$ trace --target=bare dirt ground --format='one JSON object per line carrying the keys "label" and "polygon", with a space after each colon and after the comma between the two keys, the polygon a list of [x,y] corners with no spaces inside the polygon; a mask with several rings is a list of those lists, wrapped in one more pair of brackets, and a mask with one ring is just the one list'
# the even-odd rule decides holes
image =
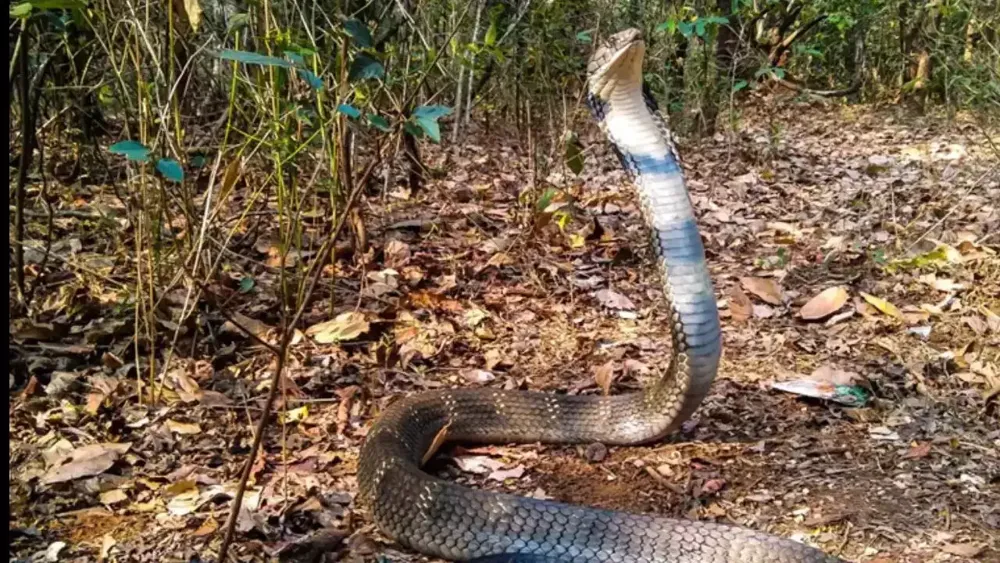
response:
{"label": "bare dirt ground", "polygon": [[[1000,203],[998,152],[969,117],[945,124],[884,109],[793,106],[781,112],[748,111],[739,133],[683,145],[685,165],[722,311],[725,340],[724,362],[711,394],[682,432],[661,445],[633,448],[506,446],[445,449],[426,470],[464,484],[602,507],[745,525],[810,543],[855,562],[1000,562]],[[427,149],[426,160],[438,173],[418,195],[398,189],[364,202],[372,251],[341,258],[304,326],[314,326],[351,311],[339,321],[307,332],[293,345],[281,408],[253,470],[235,548],[240,560],[263,560],[326,528],[344,534],[329,560],[427,561],[380,537],[356,496],[356,457],[368,426],[386,402],[401,394],[442,386],[475,385],[575,393],[625,392],[641,386],[670,353],[658,284],[633,194],[602,140],[591,130],[585,171],[578,177],[565,170],[540,180],[529,198],[530,166],[522,148],[492,136],[460,148]],[[273,357],[205,305],[179,338],[163,379],[169,388],[157,406],[138,404],[131,309],[123,304],[130,261],[103,247],[106,225],[73,215],[58,219],[63,281],[48,288],[39,317],[10,325],[10,559],[25,561],[184,561],[213,556],[273,366]],[[226,308],[265,336],[278,321],[278,268],[263,230],[249,224],[240,232],[249,234],[213,288],[227,299]],[[771,382],[802,380],[839,384],[856,406],[773,389]],[[114,204],[105,187],[86,186],[67,210]],[[184,292],[165,295],[161,322],[167,349]],[[532,216],[535,199],[548,187],[560,188],[545,212]],[[802,319],[802,308],[830,309],[817,320]],[[317,343],[337,330],[341,344]]]}

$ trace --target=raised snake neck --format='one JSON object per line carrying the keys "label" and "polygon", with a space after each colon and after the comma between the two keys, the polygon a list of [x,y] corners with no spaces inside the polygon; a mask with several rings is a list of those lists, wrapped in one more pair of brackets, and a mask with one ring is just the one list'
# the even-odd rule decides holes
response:
{"label": "raised snake neck", "polygon": [[637,31],[627,30],[612,36],[591,60],[588,103],[637,188],[657,252],[670,319],[674,353],[659,380],[640,393],[612,396],[575,396],[533,392],[474,389],[437,390],[404,397],[388,407],[370,430],[360,456],[358,475],[360,491],[381,531],[400,543],[425,554],[450,559],[497,563],[559,562],[676,563],[741,562],[832,563],[840,560],[802,544],[743,528],[719,524],[631,514],[465,488],[427,475],[420,469],[425,453],[440,445],[441,440],[480,443],[594,443],[629,446],[658,439],[677,428],[700,404],[715,376],[721,352],[721,333],[716,304],[693,211],[667,127],[643,95],[641,73],[644,45]]}

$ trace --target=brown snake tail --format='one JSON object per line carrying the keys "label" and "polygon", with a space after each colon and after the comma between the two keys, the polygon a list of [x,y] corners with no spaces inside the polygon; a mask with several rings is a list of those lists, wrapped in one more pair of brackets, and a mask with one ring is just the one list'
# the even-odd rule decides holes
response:
{"label": "brown snake tail", "polygon": [[721,332],[713,287],[708,273],[702,243],[669,130],[643,94],[641,69],[645,46],[637,30],[626,30],[611,37],[590,59],[588,103],[637,189],[662,273],[664,294],[671,321],[673,354],[658,380],[640,393],[612,396],[575,396],[533,392],[474,389],[437,390],[406,397],[388,407],[370,431],[361,453],[358,472],[361,497],[371,508],[376,524],[387,536],[421,553],[453,560],[472,560],[483,563],[617,562],[624,563],[833,563],[841,560],[799,543],[741,527],[619,512],[470,489],[432,477],[419,469],[426,452],[436,446],[442,432],[448,441],[480,443],[602,443],[612,445],[634,445],[656,440],[675,430],[700,404],[715,377],[721,353]]}

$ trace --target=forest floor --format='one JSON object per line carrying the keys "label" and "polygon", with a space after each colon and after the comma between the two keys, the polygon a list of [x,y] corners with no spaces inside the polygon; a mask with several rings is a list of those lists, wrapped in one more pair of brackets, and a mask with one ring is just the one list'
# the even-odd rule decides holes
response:
{"label": "forest floor", "polygon": [[[724,359],[712,392],[681,433],[657,445],[633,448],[506,446],[444,448],[426,470],[465,485],[615,509],[738,524],[807,542],[855,562],[1000,562],[1000,154],[971,118],[939,123],[889,109],[798,105],[770,113],[747,111],[737,133],[681,146],[723,319]],[[260,560],[302,546],[303,538],[334,537],[331,561],[426,561],[380,536],[356,495],[357,452],[374,417],[393,396],[446,386],[482,386],[582,393],[621,392],[637,389],[670,354],[661,295],[634,196],[597,131],[588,131],[584,172],[553,172],[524,198],[532,174],[523,148],[494,134],[458,147],[426,147],[424,158],[437,173],[417,195],[398,187],[362,202],[372,250],[340,259],[302,327],[311,327],[291,347],[280,421],[270,425],[238,521],[236,552],[240,560]],[[166,369],[161,404],[146,406],[137,401],[132,308],[122,306],[133,260],[110,249],[107,223],[86,218],[89,209],[121,209],[104,185],[83,186],[64,207],[85,212],[56,219],[59,279],[40,290],[36,319],[10,323],[10,556],[12,561],[191,561],[214,554],[275,362],[267,350],[238,332],[210,305],[178,329],[184,290],[165,294],[159,320],[163,351],[182,332]],[[278,265],[266,230],[246,238],[211,288],[225,297],[229,314],[269,339],[278,320]],[[772,389],[772,383],[800,380],[798,388],[841,390],[832,400]],[[534,202],[547,187],[558,188],[545,213],[533,214]]]}

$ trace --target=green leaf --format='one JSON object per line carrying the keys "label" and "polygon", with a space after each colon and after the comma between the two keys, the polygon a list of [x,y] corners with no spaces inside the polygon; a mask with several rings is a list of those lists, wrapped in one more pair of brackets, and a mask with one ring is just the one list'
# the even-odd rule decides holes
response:
{"label": "green leaf", "polygon": [[678,29],[684,37],[690,38],[693,34],[694,30],[694,24],[687,22],[680,22],[677,26]]}
{"label": "green leaf", "polygon": [[371,48],[373,45],[373,41],[369,30],[364,23],[356,19],[349,19],[344,22],[345,30],[352,38],[357,45],[362,48]]}
{"label": "green leaf", "polygon": [[241,51],[226,49],[218,53],[218,57],[225,60],[230,60],[247,64],[256,64],[264,66],[273,66],[285,68],[292,68],[292,64],[284,59],[252,52]]}
{"label": "green leaf", "polygon": [[727,17],[719,16],[711,16],[706,18],[705,19],[706,23],[711,24],[718,24],[722,25],[730,23]]}
{"label": "green leaf", "polygon": [[587,31],[582,31],[576,34],[576,38],[578,42],[585,43],[592,43],[592,38],[589,30]]}
{"label": "green leaf", "polygon": [[183,182],[184,174],[183,169],[180,163],[174,159],[166,158],[162,158],[157,161],[156,168],[167,180],[177,183]]}
{"label": "green leaf", "polygon": [[250,21],[248,13],[238,13],[231,16],[228,20],[227,33],[231,33],[249,26]]}
{"label": "green leaf", "polygon": [[440,142],[440,128],[438,122],[439,119],[452,113],[452,109],[446,106],[438,105],[432,105],[430,106],[421,106],[415,109],[412,113],[412,118],[416,125],[420,127],[427,136],[435,142]]}
{"label": "green leaf", "polygon": [[536,211],[541,212],[548,208],[549,205],[556,194],[558,193],[556,189],[550,187],[545,190],[536,202]]}
{"label": "green leaf", "polygon": [[411,115],[416,118],[423,118],[438,119],[452,113],[452,109],[449,107],[441,105],[432,105],[428,106],[420,106],[414,109]]}
{"label": "green leaf", "polygon": [[424,134],[424,131],[414,123],[407,121],[404,125],[404,130],[411,135],[417,138],[423,138]]}
{"label": "green leaf", "polygon": [[371,78],[380,79],[384,77],[385,71],[381,63],[368,55],[362,53],[357,55],[352,62],[349,74],[349,81],[362,80]]}
{"label": "green leaf", "polygon": [[699,19],[695,24],[695,31],[698,37],[704,37],[706,30],[706,20]]}
{"label": "green leaf", "polygon": [[671,19],[658,25],[655,29],[658,32],[665,31],[669,34],[672,34],[676,32],[678,25],[677,21],[675,19]]}
{"label": "green leaf", "polygon": [[33,7],[31,3],[27,2],[22,2],[11,7],[9,13],[10,17],[16,19],[26,19],[31,15]]}
{"label": "green leaf", "polygon": [[337,107],[337,111],[351,118],[357,118],[361,116],[361,112],[356,108],[351,105],[347,104],[341,104]]}
{"label": "green leaf", "polygon": [[255,284],[255,280],[248,276],[246,276],[240,279],[239,285],[239,289],[240,293],[248,293],[254,288]]}
{"label": "green leaf", "polygon": [[497,33],[497,29],[496,22],[492,21],[486,33],[484,40],[484,44],[487,46],[492,46],[496,43]]}
{"label": "green leaf", "polygon": [[747,80],[741,80],[733,84],[732,90],[733,92],[737,92],[747,87],[749,83],[748,82]]}
{"label": "green leaf", "polygon": [[127,140],[115,143],[109,147],[109,151],[113,154],[118,154],[126,156],[127,160],[147,162],[150,149],[138,142],[133,140]]}
{"label": "green leaf", "polygon": [[299,76],[308,83],[315,90],[320,90],[323,88],[324,84],[322,79],[310,70],[304,69],[297,69]]}
{"label": "green leaf", "polygon": [[208,164],[208,158],[204,155],[200,154],[196,154],[190,158],[189,163],[193,168],[201,168]]}
{"label": "green leaf", "polygon": [[392,131],[389,122],[383,117],[378,115],[372,114],[368,114],[367,118],[370,124],[382,131],[387,132]]}

